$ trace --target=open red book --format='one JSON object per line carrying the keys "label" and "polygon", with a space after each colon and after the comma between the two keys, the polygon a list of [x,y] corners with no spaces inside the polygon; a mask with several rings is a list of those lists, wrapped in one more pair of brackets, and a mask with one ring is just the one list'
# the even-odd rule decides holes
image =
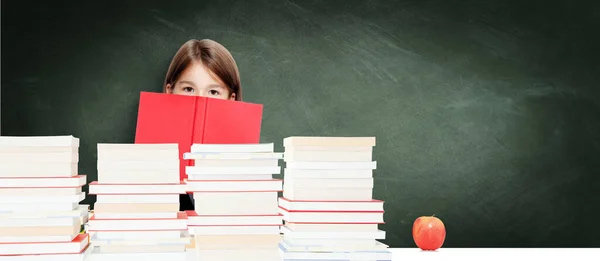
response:
{"label": "open red book", "polygon": [[192,144],[236,144],[259,143],[262,117],[263,105],[244,102],[203,97],[146,92],[141,92],[138,113],[135,143],[179,143],[180,159],[180,180],[186,179],[185,166],[191,165],[191,160],[183,160],[183,153],[189,152]]}

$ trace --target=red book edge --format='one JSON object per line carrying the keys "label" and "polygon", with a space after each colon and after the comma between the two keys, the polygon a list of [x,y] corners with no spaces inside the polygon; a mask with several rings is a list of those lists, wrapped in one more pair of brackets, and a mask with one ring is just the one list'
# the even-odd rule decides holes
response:
{"label": "red book edge", "polygon": [[129,183],[109,183],[111,184],[103,183],[99,183],[98,181],[94,181],[90,183],[89,184],[89,185],[102,186],[174,186],[187,185],[182,181],[179,183],[161,183],[149,184]]}
{"label": "red book edge", "polygon": [[283,226],[283,224],[229,224],[225,225],[188,225],[188,228],[201,227],[249,227],[247,226],[253,227],[272,226]]}
{"label": "red book edge", "polygon": [[284,216],[280,213],[276,214],[263,214],[243,215],[198,215],[196,211],[192,210],[188,210],[186,211],[185,211],[189,219],[189,217],[239,217],[250,216],[254,217],[263,216]]}
{"label": "red book edge", "polygon": [[[102,193],[100,194],[95,194],[98,195],[159,195],[163,196],[168,195],[180,195],[182,194],[174,193],[119,193],[115,194],[109,193],[111,194]],[[126,202],[122,202],[120,203],[106,203],[109,204],[131,204]],[[133,204],[156,204],[154,203],[130,203]]]}
{"label": "red book edge", "polygon": [[[90,246],[89,242],[87,245],[78,252],[72,253],[56,253],[38,254],[28,254],[10,255],[1,255],[0,253],[0,257],[17,256],[47,256],[66,255],[80,255],[86,251],[87,251]],[[86,259],[87,261],[87,258]]]}
{"label": "red book edge", "polygon": [[356,225],[375,224],[385,224],[385,222],[290,222],[286,220],[283,221],[286,221],[286,224],[290,223],[299,224],[319,224],[328,225],[343,224]]}
{"label": "red book edge", "polygon": [[80,243],[88,238],[89,234],[85,233],[81,234],[79,234],[70,241],[63,241],[43,242],[10,242],[0,243],[0,245],[4,245],[21,244],[27,245],[32,244],[56,244],[75,243]]}
{"label": "red book edge", "polygon": [[316,213],[385,213],[385,211],[369,211],[349,210],[289,210],[280,206],[279,205],[279,209],[286,211],[284,212],[297,213],[311,213],[309,212]]}
{"label": "red book edge", "polygon": [[151,231],[149,232],[162,231],[185,231],[188,229],[157,229],[149,230],[145,229],[137,230],[102,230],[88,229],[88,232],[142,232],[142,231],[146,232]]}
{"label": "red book edge", "polygon": [[85,185],[77,185],[79,186],[67,187],[46,187],[48,186],[40,187],[1,187],[0,185],[0,189],[38,189],[42,188],[46,189],[63,188],[80,188],[84,186]]}
{"label": "red book edge", "polygon": [[77,186],[52,186],[54,187],[46,186],[38,186],[20,187],[1,187],[0,185],[0,189],[28,189],[45,188],[78,188],[83,186],[79,185]]}
{"label": "red book edge", "polygon": [[187,214],[184,212],[186,211],[181,211],[177,212],[177,218],[118,218],[102,219],[98,219],[95,215],[89,218],[88,220],[103,220],[101,221],[107,220],[111,220],[115,221],[122,220],[166,220],[187,220]]}
{"label": "red book edge", "polygon": [[0,177],[0,180],[13,179],[33,179],[37,180],[44,179],[76,179],[88,176],[85,174],[80,174],[78,175],[66,177],[22,177],[24,176],[18,177]]}
{"label": "red book edge", "polygon": [[[88,195],[185,195],[171,192],[159,193],[130,193],[116,192],[112,192],[94,193],[89,193],[88,191]],[[117,204],[125,204],[123,203],[114,203]]]}
{"label": "red book edge", "polygon": [[268,179],[266,180],[186,180],[186,182],[203,182],[201,183],[210,182],[277,182],[284,181],[281,179]]}
{"label": "red book edge", "polygon": [[237,193],[254,192],[281,192],[284,190],[245,190],[227,191],[215,191],[205,190],[199,191],[196,190],[192,191],[186,191],[187,194],[189,194],[197,192],[201,192],[220,193]]}
{"label": "red book edge", "polygon": [[326,202],[339,203],[380,203],[385,202],[382,200],[375,199],[367,200],[360,201],[358,200],[352,200],[348,201],[342,200],[294,200],[288,199],[284,197],[281,197],[278,199],[290,202],[311,202],[322,203]]}

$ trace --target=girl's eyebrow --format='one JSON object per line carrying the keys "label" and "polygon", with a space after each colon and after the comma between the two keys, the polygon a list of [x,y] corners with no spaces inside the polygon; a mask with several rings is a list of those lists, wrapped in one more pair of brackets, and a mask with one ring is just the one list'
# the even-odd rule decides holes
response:
{"label": "girl's eyebrow", "polygon": [[193,82],[189,81],[181,81],[178,83],[182,83],[183,85],[183,83],[191,85],[195,87],[195,84]]}
{"label": "girl's eyebrow", "polygon": [[206,87],[219,88],[224,88],[224,87],[218,84],[211,84]]}

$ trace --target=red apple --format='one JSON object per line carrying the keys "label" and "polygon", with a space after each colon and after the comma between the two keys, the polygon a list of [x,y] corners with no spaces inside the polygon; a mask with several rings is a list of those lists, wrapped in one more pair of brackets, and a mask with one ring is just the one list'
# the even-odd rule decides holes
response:
{"label": "red apple", "polygon": [[414,241],[419,248],[423,250],[435,250],[440,248],[443,244],[446,236],[446,232],[445,227],[442,221],[438,218],[434,216],[421,216],[415,220],[412,232]]}

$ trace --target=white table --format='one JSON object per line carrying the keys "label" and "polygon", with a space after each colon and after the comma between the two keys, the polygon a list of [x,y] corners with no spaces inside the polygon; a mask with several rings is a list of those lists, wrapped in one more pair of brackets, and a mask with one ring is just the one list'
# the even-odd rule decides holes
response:
{"label": "white table", "polygon": [[[409,261],[416,260],[420,261],[435,260],[445,261],[450,260],[457,260],[464,261],[468,260],[479,261],[499,260],[506,261],[531,260],[539,260],[541,261],[550,259],[563,261],[578,260],[600,260],[600,248],[443,248],[434,252],[430,251],[422,251],[416,248],[397,248],[389,250],[393,253],[393,261]],[[118,257],[120,261],[130,257],[129,254],[112,254],[108,255],[102,254],[91,254],[85,261],[115,261]],[[196,261],[196,255],[193,250],[186,253],[187,258],[182,258],[183,260],[167,260],[170,261]],[[140,261],[144,259],[138,259]]]}

